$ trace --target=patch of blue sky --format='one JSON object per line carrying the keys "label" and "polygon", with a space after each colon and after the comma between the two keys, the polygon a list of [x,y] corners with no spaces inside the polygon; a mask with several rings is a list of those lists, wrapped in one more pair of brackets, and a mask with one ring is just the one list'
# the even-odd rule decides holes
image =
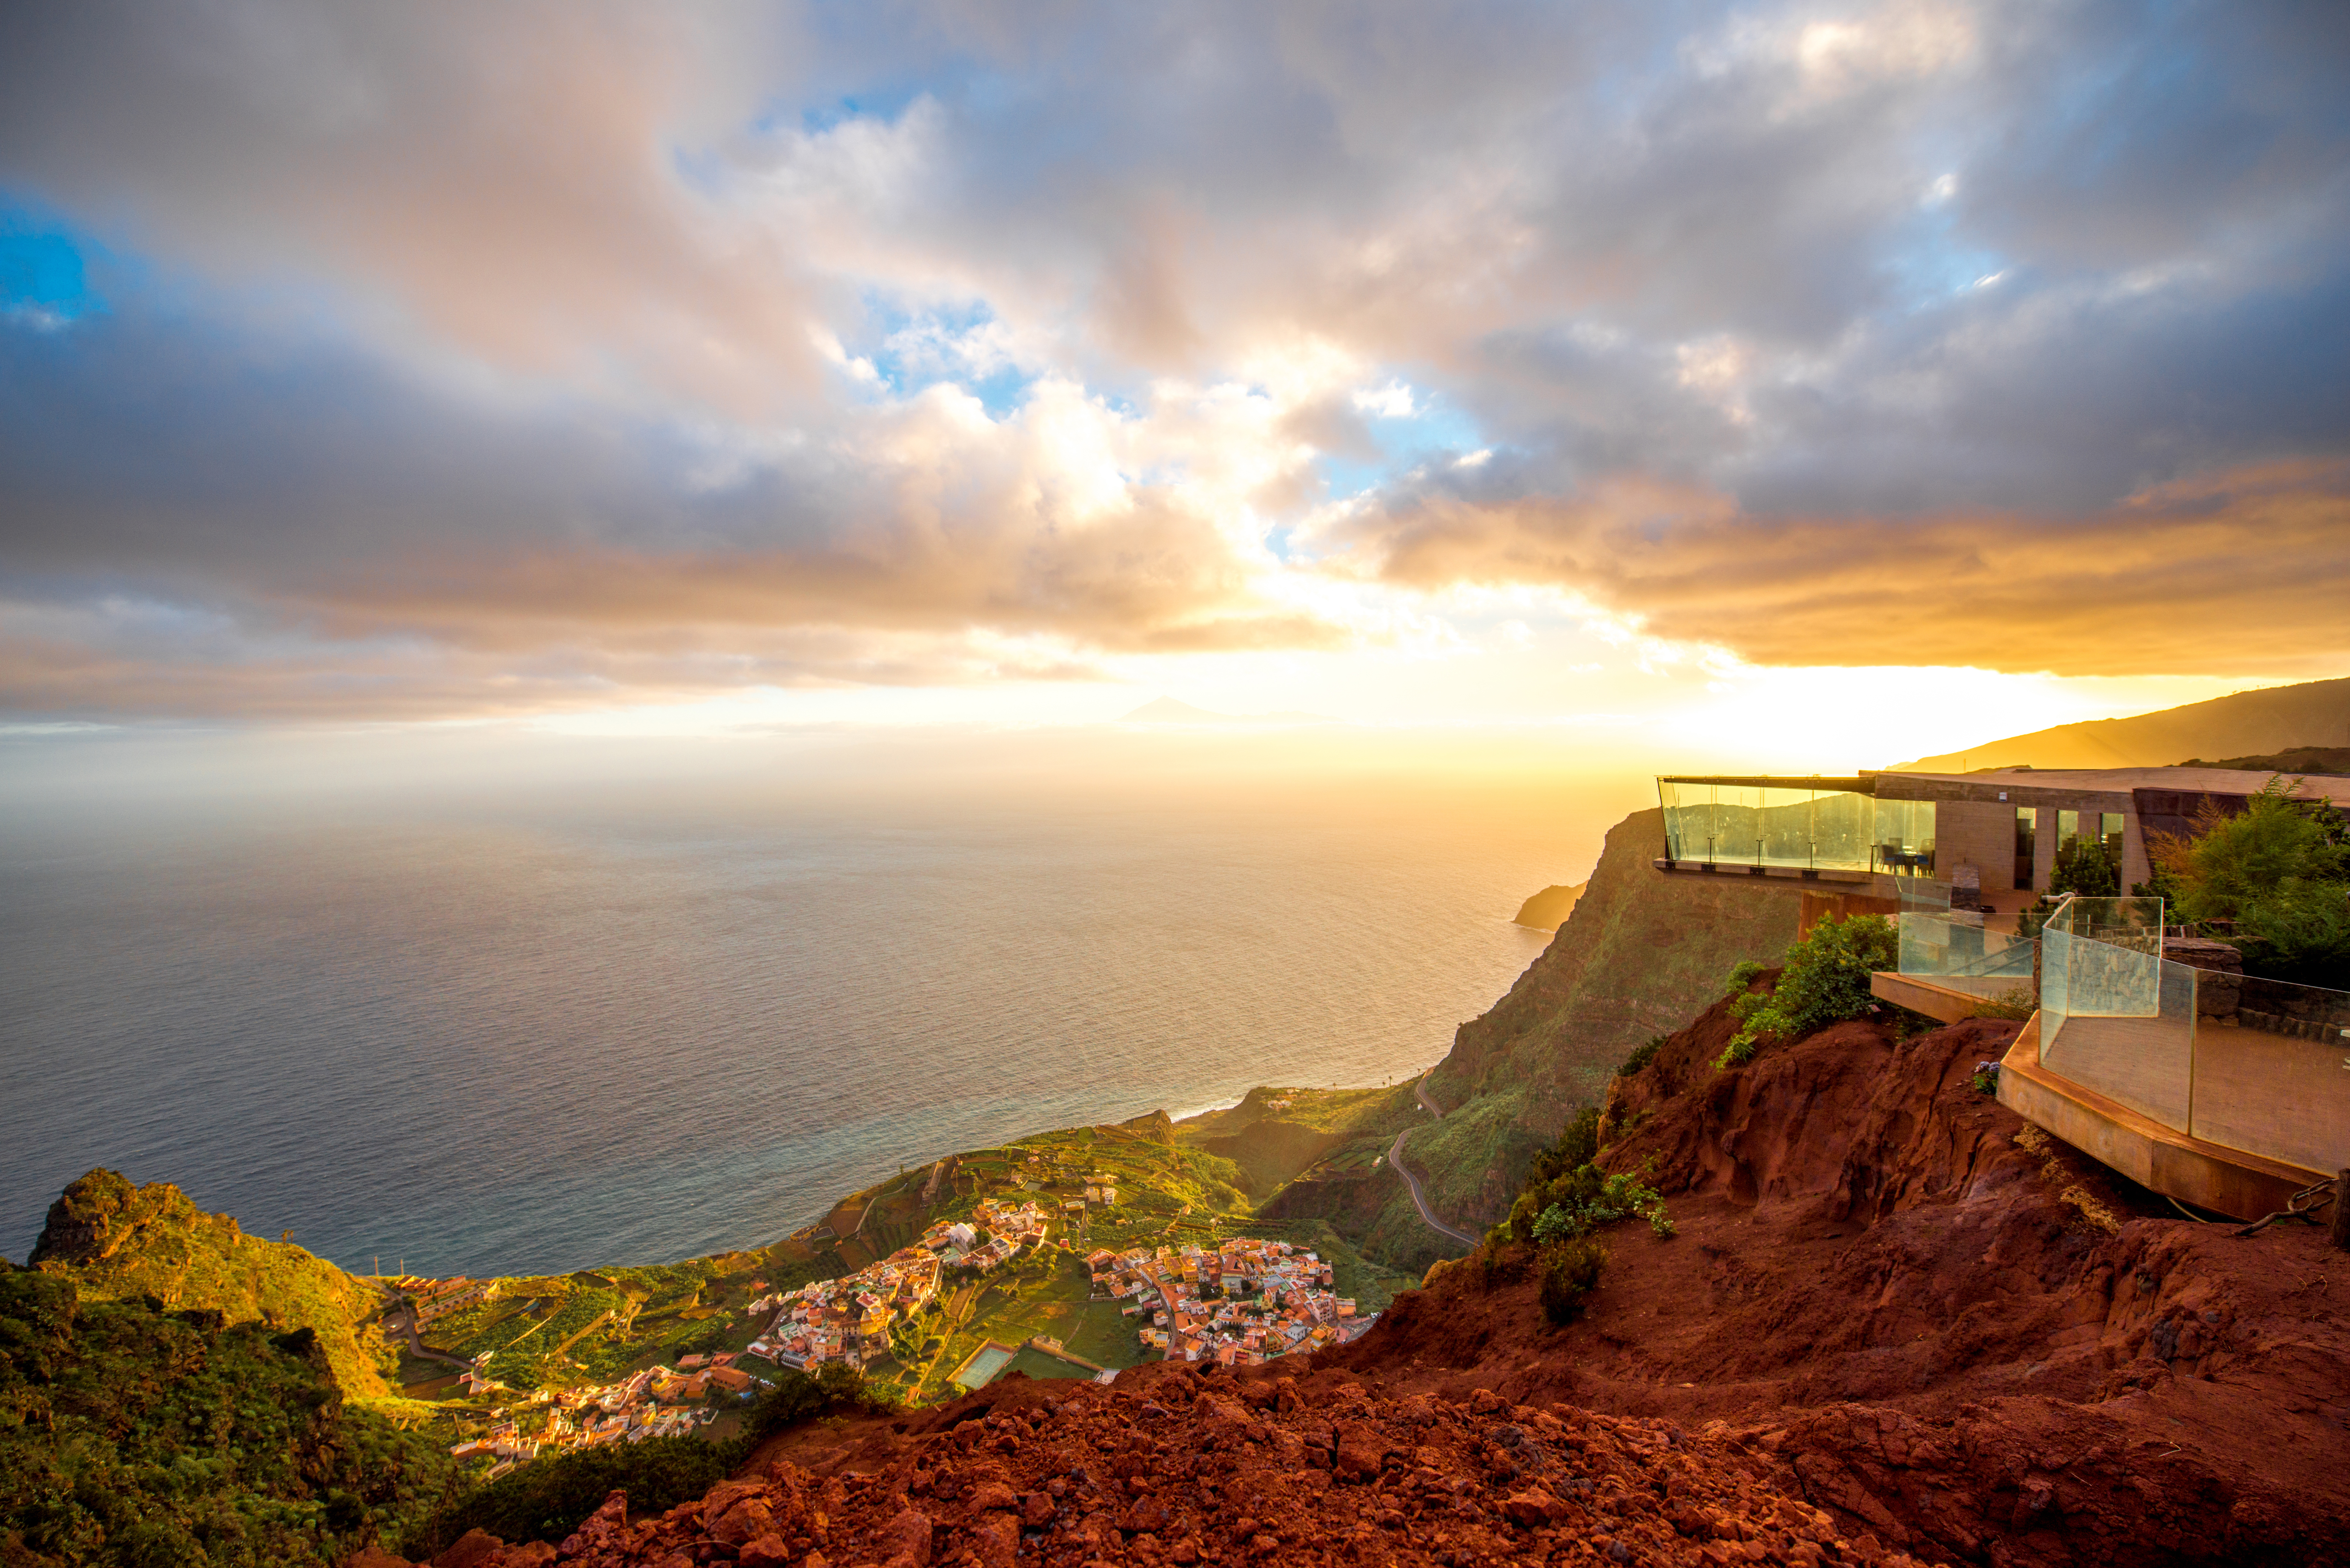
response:
{"label": "patch of blue sky", "polygon": [[1359,410],[1380,450],[1376,459],[1326,452],[1318,455],[1315,463],[1331,497],[1341,500],[1366,493],[1391,478],[1434,462],[1458,461],[1487,446],[1477,422],[1462,410],[1444,400],[1416,393],[1409,413],[1383,414],[1371,408]]}
{"label": "patch of blue sky", "polygon": [[0,197],[0,318],[54,329],[104,306],[88,282],[85,255],[88,245],[65,226],[44,214]]}
{"label": "patch of blue sky", "polygon": [[788,108],[779,106],[754,123],[754,130],[767,131],[795,128],[811,135],[821,135],[858,118],[895,123],[915,100],[934,89],[928,84],[910,80],[897,83],[879,83],[827,101]]}
{"label": "patch of blue sky", "polygon": [[865,298],[866,332],[844,348],[872,365],[885,395],[902,399],[941,383],[955,385],[978,399],[991,418],[1000,420],[1017,410],[1038,378],[1035,372],[1014,361],[1006,350],[994,312],[983,300],[945,306],[911,309],[886,296],[869,290]]}
{"label": "patch of blue sky", "polygon": [[1956,234],[1955,217],[1946,200],[1921,208],[1890,234],[1885,262],[1900,308],[1910,310],[1930,309],[1960,294],[2001,278],[2009,264],[1997,251],[1967,243]]}

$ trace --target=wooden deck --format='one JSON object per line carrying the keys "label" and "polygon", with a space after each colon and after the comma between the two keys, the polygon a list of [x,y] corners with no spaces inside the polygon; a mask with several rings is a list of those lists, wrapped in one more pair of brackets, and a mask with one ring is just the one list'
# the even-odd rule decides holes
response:
{"label": "wooden deck", "polygon": [[2328,1177],[2328,1173],[2241,1151],[2179,1133],[2118,1101],[2081,1085],[2042,1064],[2037,1013],[2024,1024],[2001,1065],[1998,1096],[2003,1105],[2068,1144],[2150,1189],[2200,1208],[2250,1220],[2283,1208],[2291,1194]]}

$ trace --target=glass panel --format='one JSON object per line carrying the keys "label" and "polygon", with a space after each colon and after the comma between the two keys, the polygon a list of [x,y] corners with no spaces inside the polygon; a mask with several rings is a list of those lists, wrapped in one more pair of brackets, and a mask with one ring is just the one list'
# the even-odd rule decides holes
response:
{"label": "glass panel", "polygon": [[2100,838],[2117,874],[2122,863],[2123,840],[2125,816],[2118,813],[2102,813],[2100,816]]}
{"label": "glass panel", "polygon": [[2072,1016],[2148,1017],[2159,1012],[2162,900],[2157,898],[2071,898],[2049,919],[2079,940],[2071,948],[2067,981],[2067,1011]]}
{"label": "glass panel", "polygon": [[2041,1060],[2051,1071],[2174,1129],[2184,1131],[2190,1126],[2196,1042],[2197,971],[2160,959],[2160,901],[2156,899],[2069,898],[2059,907],[2042,933]]}
{"label": "glass panel", "polygon": [[2073,939],[2054,918],[2041,930],[2040,1046],[2043,1062],[2053,1065],[2052,1056],[2061,1040],[2070,1015],[2069,987]]}
{"label": "glass panel", "polygon": [[1823,792],[1815,795],[1813,806],[1814,864],[1825,869],[1868,870],[1874,804],[1870,797],[1851,792]]}
{"label": "glass panel", "polygon": [[1659,779],[1659,799],[1665,816],[1666,853],[1670,859],[1732,866],[1868,870],[1873,865],[1869,797],[1850,792],[1816,790],[1796,785],[1747,785]]}
{"label": "glass panel", "polygon": [[2190,1131],[2194,1137],[2324,1172],[2350,1167],[2350,993],[2259,979],[2206,974],[2199,999]]}
{"label": "glass panel", "polygon": [[1873,869],[1898,876],[1932,877],[1934,867],[1936,817],[1933,801],[1875,800],[1874,805],[1875,842]]}
{"label": "glass panel", "polygon": [[1901,884],[1902,909],[1898,925],[1899,973],[1922,978],[1945,988],[1987,997],[2002,997],[2018,992],[2030,996],[2036,948],[2035,942],[1985,929],[1982,911],[1950,909],[1951,890],[1946,884],[1909,877]]}
{"label": "glass panel", "polygon": [[2197,969],[2160,958],[2160,900],[2067,898],[2051,917],[2042,937],[2041,1060],[2051,1072],[2195,1137],[2322,1172],[2350,1167],[2350,993]]}

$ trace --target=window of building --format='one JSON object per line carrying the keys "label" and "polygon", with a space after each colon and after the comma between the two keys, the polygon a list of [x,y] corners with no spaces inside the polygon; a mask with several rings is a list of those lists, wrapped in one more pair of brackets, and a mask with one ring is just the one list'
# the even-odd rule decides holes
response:
{"label": "window of building", "polygon": [[2118,869],[2122,863],[2125,814],[2117,813],[2103,813],[2100,816],[2100,837],[2113,865]]}
{"label": "window of building", "polygon": [[2031,890],[2034,885],[2036,808],[2020,805],[2015,812],[2014,863],[2013,887],[2021,890]]}

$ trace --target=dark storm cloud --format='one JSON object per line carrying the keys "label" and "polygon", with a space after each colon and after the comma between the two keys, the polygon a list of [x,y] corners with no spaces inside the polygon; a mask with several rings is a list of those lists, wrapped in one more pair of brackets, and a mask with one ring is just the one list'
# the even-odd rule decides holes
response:
{"label": "dark storm cloud", "polygon": [[[2339,581],[2350,286],[2350,34],[2337,7],[1915,3],[1761,8],[1357,5],[718,7],[307,5],[224,0],[203,7],[17,6],[0,18],[0,190],[86,236],[106,310],[72,323],[0,316],[0,676],[14,705],[56,711],[328,711],[336,698],[400,714],[775,680],[970,680],[1075,672],[1116,651],[1334,645],[1351,634],[1283,592],[1250,530],[1291,525],[1332,583],[1550,585],[1612,615],[1772,661],[1911,658],[2066,670],[2292,672],[2350,652],[2324,587]],[[1384,440],[1358,400],[1396,380],[1469,420],[1491,455],[1459,468],[1436,459],[1315,515],[1316,456],[1373,462]],[[1927,575],[1971,629],[1891,649],[1846,630]],[[888,379],[899,361],[1027,388],[1003,407]],[[2194,651],[2178,608],[2198,601],[2259,628]],[[2164,635],[2116,638],[2116,616],[2161,622]]]}

